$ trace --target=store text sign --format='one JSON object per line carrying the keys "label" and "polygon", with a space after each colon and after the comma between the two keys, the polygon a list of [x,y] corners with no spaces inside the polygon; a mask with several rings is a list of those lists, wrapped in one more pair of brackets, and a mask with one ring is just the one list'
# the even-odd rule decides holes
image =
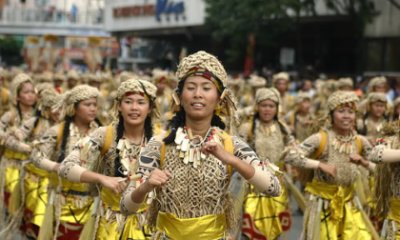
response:
{"label": "store text sign", "polygon": [[114,18],[123,18],[136,17],[151,16],[155,16],[156,20],[160,22],[162,19],[161,17],[164,13],[166,16],[166,20],[169,21],[169,16],[174,15],[177,21],[181,15],[184,20],[185,18],[184,14],[185,10],[185,6],[183,1],[158,0],[157,0],[155,5],[153,4],[139,5],[119,7],[113,9],[113,14]]}

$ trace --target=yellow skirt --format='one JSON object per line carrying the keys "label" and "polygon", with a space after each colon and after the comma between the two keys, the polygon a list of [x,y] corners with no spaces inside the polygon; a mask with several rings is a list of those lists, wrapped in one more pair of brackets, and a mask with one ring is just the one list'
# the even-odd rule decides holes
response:
{"label": "yellow skirt", "polygon": [[[147,225],[140,226],[138,217],[148,208],[144,205],[139,209],[139,213],[128,216],[125,222],[123,229],[118,229],[118,222],[115,220],[108,220],[104,217],[101,217],[99,223],[96,236],[96,239],[99,240],[116,239],[114,240],[135,239],[142,240],[151,238],[151,232]],[[115,212],[115,214],[121,214],[119,211],[119,202],[121,198],[120,194],[115,194],[107,189],[103,188],[100,195],[102,200],[104,209],[108,209]]]}
{"label": "yellow skirt", "polygon": [[12,160],[4,158],[1,160],[4,161],[4,170],[5,178],[4,187],[4,191],[9,194],[13,193],[15,188],[18,183],[20,176],[21,161],[17,160]]}
{"label": "yellow skirt", "polygon": [[[304,218],[306,228],[305,239],[315,239],[315,232],[319,233],[319,239],[334,240],[364,240],[373,239],[362,216],[362,214],[352,202],[354,189],[351,187],[342,187],[334,184],[330,184],[314,180],[307,184],[305,191],[310,193],[314,196],[308,206]],[[319,225],[319,230],[314,227]],[[320,216],[317,216],[318,212],[320,212]]]}
{"label": "yellow skirt", "polygon": [[386,233],[385,239],[389,239],[400,240],[400,228],[399,230],[400,224],[400,198],[391,198],[389,204],[389,212],[387,217],[387,221],[388,221],[386,229],[383,229],[387,232]]}
{"label": "yellow skirt", "polygon": [[138,220],[136,215],[132,215],[127,218],[122,232],[118,231],[118,225],[117,221],[109,221],[104,218],[100,218],[99,224],[96,237],[96,240],[126,240],[130,239],[139,240],[144,240],[151,239],[151,234],[149,230],[146,226],[142,228],[139,228]]}
{"label": "yellow skirt", "polygon": [[25,208],[29,210],[32,214],[32,218],[30,222],[40,227],[41,227],[43,220],[47,203],[48,197],[47,191],[49,182],[48,178],[39,176],[32,171],[27,169],[25,174],[24,185],[25,191],[24,189],[25,195]]}
{"label": "yellow skirt", "polygon": [[158,213],[156,225],[157,231],[155,238],[159,240],[159,237],[165,236],[169,239],[174,240],[188,239],[189,240],[217,240],[225,237],[226,226],[226,222],[225,215],[206,215],[201,217],[195,218],[184,218],[186,219],[178,218],[173,214],[162,212],[161,211]]}
{"label": "yellow skirt", "polygon": [[291,215],[288,208],[288,199],[287,190],[282,183],[282,194],[277,197],[270,197],[261,195],[254,192],[254,187],[250,186],[250,193],[246,196],[244,204],[244,211],[242,227],[242,233],[250,239],[264,238],[269,239],[275,239],[281,235],[281,233],[290,229],[291,221]]}

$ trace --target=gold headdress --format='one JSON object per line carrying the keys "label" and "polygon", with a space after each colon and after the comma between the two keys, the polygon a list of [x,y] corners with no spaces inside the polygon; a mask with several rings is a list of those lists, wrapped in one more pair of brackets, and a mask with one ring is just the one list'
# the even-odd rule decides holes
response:
{"label": "gold headdress", "polygon": [[383,76],[379,77],[375,77],[371,79],[368,85],[368,92],[372,92],[374,87],[375,87],[382,84],[386,84],[387,83],[387,79]]}
{"label": "gold headdress", "polygon": [[70,70],[67,74],[67,79],[71,79],[78,80],[79,82],[80,78],[78,74],[75,70]]}
{"label": "gold headdress", "polygon": [[353,104],[355,108],[356,107],[359,100],[359,99],[355,93],[354,92],[342,91],[335,91],[328,99],[328,107],[330,112],[334,111],[338,106],[345,104]]}
{"label": "gold headdress", "polygon": [[248,79],[248,83],[251,87],[256,88],[266,87],[267,82],[265,78],[255,75],[251,75],[249,81]]}
{"label": "gold headdress", "polygon": [[86,85],[79,85],[68,91],[64,93],[58,102],[53,108],[54,111],[60,111],[60,118],[62,119],[66,116],[70,116],[70,117],[74,116],[75,112],[75,104],[81,101],[93,98],[97,98],[99,96],[99,92],[96,88]]}
{"label": "gold headdress", "polygon": [[299,104],[303,102],[305,100],[311,100],[311,99],[310,95],[305,92],[300,92],[296,97],[296,103]]}
{"label": "gold headdress", "polygon": [[376,92],[372,92],[368,94],[368,102],[369,104],[372,103],[380,101],[381,102],[387,103],[387,99],[385,94],[384,93]]}
{"label": "gold headdress", "polygon": [[257,104],[263,101],[268,99],[273,101],[274,102],[279,105],[281,101],[279,92],[274,88],[262,88],[257,90],[255,99],[256,103]]}
{"label": "gold headdress", "polygon": [[23,84],[28,82],[34,85],[33,81],[30,76],[24,73],[18,73],[14,78],[11,83],[11,89],[12,99],[12,103],[15,105],[17,105],[18,90],[22,85]]}
{"label": "gold headdress", "polygon": [[[117,95],[114,102],[113,110],[114,118],[117,119],[119,114],[118,111],[117,107],[119,103],[126,93],[138,93],[143,94],[148,98],[151,103],[155,103],[154,102],[156,98],[156,94],[157,88],[151,83],[147,81],[133,78],[125,81],[120,85],[117,91]],[[158,111],[156,108],[155,104],[151,104],[153,105],[152,113],[154,117],[158,117],[159,115]]]}
{"label": "gold headdress", "polygon": [[40,110],[43,117],[47,118],[49,117],[49,113],[48,109],[53,110],[51,109],[54,105],[58,104],[62,97],[63,96],[59,94],[52,88],[48,88],[43,90],[39,93],[38,104],[38,110]]}
{"label": "gold headdress", "polygon": [[[216,113],[229,117],[230,128],[228,129],[233,129],[237,121],[236,110],[236,102],[235,98],[233,94],[227,86],[228,82],[227,74],[223,66],[220,62],[215,56],[208,53],[204,51],[199,51],[182,59],[180,63],[176,72],[176,76],[178,77],[180,82],[191,76],[201,76],[208,79],[214,83],[220,93],[220,102]],[[180,102],[177,94],[181,94],[175,92],[173,95],[174,103],[176,106],[180,106]]]}
{"label": "gold headdress", "polygon": [[353,88],[354,84],[352,79],[350,78],[340,78],[337,83],[337,87],[340,89],[344,87],[348,87]]}
{"label": "gold headdress", "polygon": [[290,77],[288,73],[284,72],[280,72],[274,75],[273,76],[273,80],[272,78],[273,84],[277,84],[275,83],[279,80],[283,80],[288,81],[290,80]]}

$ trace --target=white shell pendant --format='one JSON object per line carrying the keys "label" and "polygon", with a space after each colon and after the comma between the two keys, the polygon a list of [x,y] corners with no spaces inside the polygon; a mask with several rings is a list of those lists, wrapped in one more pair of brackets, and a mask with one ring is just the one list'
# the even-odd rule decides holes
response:
{"label": "white shell pendant", "polygon": [[183,160],[184,164],[188,164],[189,162],[189,152],[184,152],[184,159]]}
{"label": "white shell pendant", "polygon": [[185,138],[186,139],[183,139],[181,147],[181,151],[185,152],[188,151],[190,146],[189,145],[189,139]]}
{"label": "white shell pendant", "polygon": [[183,141],[186,136],[183,132],[182,128],[178,128],[174,142],[176,143],[178,151],[179,150],[181,149],[182,140]]}

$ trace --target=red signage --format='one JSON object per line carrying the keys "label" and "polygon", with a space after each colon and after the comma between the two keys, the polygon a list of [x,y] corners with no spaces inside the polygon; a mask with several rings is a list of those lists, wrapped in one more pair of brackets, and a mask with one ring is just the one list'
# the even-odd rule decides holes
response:
{"label": "red signage", "polygon": [[155,14],[155,5],[153,5],[147,4],[149,5],[145,5],[139,6],[140,5],[124,7],[116,8],[113,9],[113,14],[114,18],[134,17],[141,16],[154,16]]}

